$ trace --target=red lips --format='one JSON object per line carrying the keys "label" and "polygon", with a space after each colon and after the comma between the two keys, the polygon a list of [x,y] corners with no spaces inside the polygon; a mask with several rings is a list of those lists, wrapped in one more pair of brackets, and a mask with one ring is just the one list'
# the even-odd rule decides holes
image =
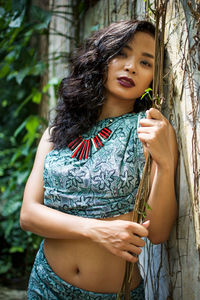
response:
{"label": "red lips", "polygon": [[125,76],[120,76],[122,77],[117,78],[118,82],[123,86],[128,87],[134,87],[135,85],[134,81],[130,78]]}

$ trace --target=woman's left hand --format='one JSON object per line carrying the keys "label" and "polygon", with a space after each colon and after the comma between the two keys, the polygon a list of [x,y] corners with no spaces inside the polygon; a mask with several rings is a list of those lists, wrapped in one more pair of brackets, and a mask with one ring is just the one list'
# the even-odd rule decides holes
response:
{"label": "woman's left hand", "polygon": [[144,151],[148,150],[156,164],[161,167],[169,167],[169,166],[173,167],[176,163],[175,163],[177,155],[177,147],[175,133],[173,128],[167,119],[162,115],[160,111],[154,108],[152,108],[146,112],[146,118],[140,120],[140,125],[141,125],[138,129],[138,136],[140,140],[144,146]]}

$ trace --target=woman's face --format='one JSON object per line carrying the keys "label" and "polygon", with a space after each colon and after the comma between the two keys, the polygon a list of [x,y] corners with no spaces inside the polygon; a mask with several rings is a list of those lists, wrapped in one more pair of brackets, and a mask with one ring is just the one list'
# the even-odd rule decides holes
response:
{"label": "woman's face", "polygon": [[106,94],[106,98],[109,102],[109,98],[117,99],[130,100],[134,104],[136,98],[140,97],[149,86],[153,79],[154,59],[154,55],[155,41],[153,37],[147,33],[141,32],[136,32],[134,37],[122,50],[122,51],[109,62],[108,69],[107,79],[105,84]]}

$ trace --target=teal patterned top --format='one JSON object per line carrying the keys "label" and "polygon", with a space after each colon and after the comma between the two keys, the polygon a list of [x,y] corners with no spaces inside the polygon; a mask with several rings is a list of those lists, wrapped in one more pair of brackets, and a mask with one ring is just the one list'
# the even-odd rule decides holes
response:
{"label": "teal patterned top", "polygon": [[[137,128],[139,125],[139,120],[145,116],[145,112],[135,114],[130,113],[117,117],[112,118],[113,121],[109,127],[112,132],[102,147],[96,150],[93,146],[90,158],[79,160],[76,157],[72,158],[72,152],[68,147],[57,150],[55,149],[48,153],[45,159],[44,172],[44,204],[47,206],[69,214],[91,218],[106,218],[121,215],[130,212],[133,208],[138,187],[145,161],[142,144],[137,137]],[[97,122],[95,126],[82,137],[86,139],[94,136],[109,123],[110,119],[105,119]]]}

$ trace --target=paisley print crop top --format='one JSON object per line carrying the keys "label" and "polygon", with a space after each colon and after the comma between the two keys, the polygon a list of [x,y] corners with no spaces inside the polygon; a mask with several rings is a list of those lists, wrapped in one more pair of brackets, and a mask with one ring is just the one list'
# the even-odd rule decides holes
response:
{"label": "paisley print crop top", "polygon": [[[48,153],[45,159],[44,172],[44,205],[72,215],[91,218],[106,218],[121,215],[130,212],[134,206],[135,198],[142,173],[145,161],[142,144],[137,137],[137,128],[139,125],[139,120],[145,116],[144,112],[135,114],[130,113],[117,117],[112,118],[113,121],[109,127],[111,133],[104,143],[103,147],[96,150],[93,146],[90,158],[79,160],[76,157],[72,158],[72,151],[67,147],[60,150],[55,149]],[[109,123],[110,119],[105,119],[97,122],[97,124],[82,137],[86,139],[94,136]]]}

